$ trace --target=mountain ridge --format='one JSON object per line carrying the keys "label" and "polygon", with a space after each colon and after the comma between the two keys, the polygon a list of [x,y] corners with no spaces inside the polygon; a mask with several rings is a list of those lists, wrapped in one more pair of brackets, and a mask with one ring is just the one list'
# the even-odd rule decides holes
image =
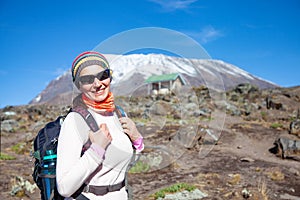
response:
{"label": "mountain ridge", "polygon": [[[280,87],[274,83],[253,75],[246,71],[236,66],[221,60],[207,59],[191,59],[168,56],[161,54],[136,54],[124,55],[104,54],[107,58],[113,71],[112,89],[118,96],[127,96],[135,89],[144,84],[144,82],[149,76],[176,72],[182,74],[191,86],[196,86],[205,85],[211,88],[216,89],[227,90],[232,88],[241,83],[249,83],[262,89]],[[69,69],[66,72],[50,82],[45,89],[29,102],[29,104],[51,103],[70,104],[73,95],[75,95],[77,91],[72,82],[71,73]],[[131,87],[131,91],[127,89]]]}

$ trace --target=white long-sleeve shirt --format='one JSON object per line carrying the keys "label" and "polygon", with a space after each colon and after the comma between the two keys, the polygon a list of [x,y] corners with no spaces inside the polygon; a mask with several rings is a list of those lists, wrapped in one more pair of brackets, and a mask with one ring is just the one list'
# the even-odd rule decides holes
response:
{"label": "white long-sleeve shirt", "polygon": [[[103,156],[99,156],[99,154],[90,147],[81,157],[82,146],[87,142],[90,129],[80,114],[73,112],[69,113],[63,122],[58,142],[57,157],[57,185],[59,193],[64,196],[69,197],[84,183],[97,186],[112,185],[122,182],[125,177],[126,168],[130,162],[133,152],[132,144],[129,138],[123,131],[120,123],[116,114],[109,116],[103,116],[89,109],[98,124],[106,123],[112,137],[112,142],[107,148]],[[111,192],[102,196],[97,196],[91,193],[82,193],[91,200],[110,199],[114,199],[118,200],[127,199],[127,193],[124,187],[119,191]]]}

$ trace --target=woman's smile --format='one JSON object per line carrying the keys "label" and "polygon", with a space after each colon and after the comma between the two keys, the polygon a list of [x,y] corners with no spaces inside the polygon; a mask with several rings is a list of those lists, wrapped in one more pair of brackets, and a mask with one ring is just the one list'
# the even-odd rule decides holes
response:
{"label": "woman's smile", "polygon": [[105,91],[105,87],[98,87],[98,89],[97,87],[93,93],[97,96],[103,95]]}

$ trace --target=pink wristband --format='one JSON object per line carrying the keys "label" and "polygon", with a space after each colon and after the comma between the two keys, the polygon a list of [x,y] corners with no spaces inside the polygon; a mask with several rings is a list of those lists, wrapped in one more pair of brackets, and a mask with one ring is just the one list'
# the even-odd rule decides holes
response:
{"label": "pink wristband", "polygon": [[140,151],[143,150],[144,146],[143,141],[143,137],[142,136],[137,139],[138,140],[133,141],[133,146],[134,146],[136,150]]}

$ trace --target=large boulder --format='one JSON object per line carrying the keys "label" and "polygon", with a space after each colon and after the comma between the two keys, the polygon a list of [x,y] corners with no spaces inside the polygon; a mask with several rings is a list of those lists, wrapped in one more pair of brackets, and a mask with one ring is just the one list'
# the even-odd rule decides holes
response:
{"label": "large boulder", "polygon": [[280,138],[276,139],[274,143],[275,147],[275,151],[276,155],[284,159],[288,158],[300,161],[300,140],[294,140],[284,137],[278,137]]}

